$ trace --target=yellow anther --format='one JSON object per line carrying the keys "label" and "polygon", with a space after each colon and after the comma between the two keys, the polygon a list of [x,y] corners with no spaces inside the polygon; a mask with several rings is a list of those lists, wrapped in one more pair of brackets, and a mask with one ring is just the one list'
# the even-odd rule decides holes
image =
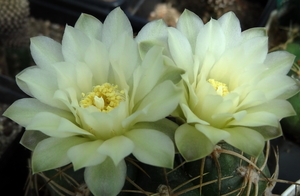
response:
{"label": "yellow anther", "polygon": [[228,94],[229,93],[227,85],[225,83],[219,82],[213,79],[209,79],[208,82],[213,86],[217,93],[218,94],[222,96],[224,96]]}
{"label": "yellow anther", "polygon": [[88,107],[92,105],[96,107],[102,112],[108,112],[117,107],[118,107],[119,103],[125,99],[123,90],[121,91],[117,90],[118,86],[115,86],[108,83],[104,83],[106,84],[95,86],[92,92],[91,92],[86,95],[83,93],[81,94],[85,97],[80,101],[80,106],[84,108]]}

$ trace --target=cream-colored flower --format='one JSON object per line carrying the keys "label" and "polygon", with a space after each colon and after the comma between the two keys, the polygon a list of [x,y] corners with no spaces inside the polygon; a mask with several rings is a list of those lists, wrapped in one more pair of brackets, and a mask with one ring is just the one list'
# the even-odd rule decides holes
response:
{"label": "cream-colored flower", "polygon": [[16,101],[4,114],[26,128],[21,142],[24,146],[33,151],[32,164],[33,172],[39,172],[63,166],[71,162],[76,170],[85,167],[85,181],[94,195],[116,195],[122,189],[126,174],[126,166],[124,158],[132,153],[138,160],[151,165],[170,168],[173,166],[174,146],[172,139],[173,132],[177,128],[176,124],[165,119],[177,106],[180,98],[181,90],[172,83],[180,80],[181,69],[165,65],[161,47],[152,47],[142,61],[139,56],[137,43],[133,38],[132,28],[128,19],[118,7],[109,14],[103,24],[91,15],[82,14],[74,27],[66,26],[61,45],[49,38],[40,36],[31,39],[31,52],[37,66],[29,67],[17,75],[17,83],[22,90],[32,97]]}
{"label": "cream-colored flower", "polygon": [[144,27],[137,37],[141,55],[145,55],[146,51],[154,45],[164,46],[164,54],[173,60],[176,66],[186,71],[182,76],[183,81],[180,86],[185,90],[180,104],[180,108],[175,115],[182,119],[183,123],[176,131],[175,138],[176,144],[181,154],[189,161],[201,158],[211,153],[217,143],[223,140],[251,155],[258,156],[263,149],[265,141],[282,135],[279,120],[295,114],[294,110],[286,99],[295,94],[299,89],[294,80],[286,75],[293,63],[294,56],[285,51],[279,51],[268,54],[268,38],[263,28],[254,28],[241,32],[239,20],[232,12],[227,13],[217,20],[211,19],[205,26],[200,18],[193,13],[186,10],[180,17],[176,28],[168,27],[161,21],[153,22]]}

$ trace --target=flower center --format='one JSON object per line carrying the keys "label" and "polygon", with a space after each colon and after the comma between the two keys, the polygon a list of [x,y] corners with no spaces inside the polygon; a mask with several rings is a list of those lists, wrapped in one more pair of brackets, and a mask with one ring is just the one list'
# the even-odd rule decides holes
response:
{"label": "flower center", "polygon": [[121,101],[124,101],[124,91],[117,90],[118,86],[116,85],[112,85],[108,83],[104,83],[103,85],[98,85],[94,87],[93,91],[86,95],[82,92],[83,98],[80,102],[80,106],[84,108],[88,107],[92,105],[96,107],[102,112],[108,112],[117,107]]}
{"label": "flower center", "polygon": [[213,79],[209,79],[208,82],[213,86],[217,93],[218,94],[222,96],[224,96],[228,94],[229,93],[227,85],[225,83],[219,82]]}

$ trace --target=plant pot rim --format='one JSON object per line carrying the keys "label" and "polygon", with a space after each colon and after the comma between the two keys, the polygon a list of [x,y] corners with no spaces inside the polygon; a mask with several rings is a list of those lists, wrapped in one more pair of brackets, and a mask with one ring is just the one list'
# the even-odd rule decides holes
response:
{"label": "plant pot rim", "polygon": [[[300,194],[300,186],[296,185],[292,185],[282,193],[281,196],[292,196],[296,196]],[[297,194],[295,195],[296,187],[298,187]],[[300,183],[300,178],[297,182],[296,180],[296,183]]]}

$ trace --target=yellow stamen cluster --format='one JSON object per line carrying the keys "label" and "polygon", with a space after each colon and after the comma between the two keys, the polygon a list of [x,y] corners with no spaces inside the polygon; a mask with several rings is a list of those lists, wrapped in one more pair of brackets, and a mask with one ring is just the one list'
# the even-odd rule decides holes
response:
{"label": "yellow stamen cluster", "polygon": [[225,83],[219,82],[213,79],[209,79],[208,82],[213,86],[217,93],[218,94],[222,96],[225,96],[229,93],[227,85]]}
{"label": "yellow stamen cluster", "polygon": [[84,108],[94,105],[96,107],[102,112],[108,112],[117,107],[118,107],[119,103],[124,100],[124,91],[120,91],[117,89],[118,87],[117,85],[115,86],[108,83],[104,83],[103,85],[98,85],[94,87],[93,91],[88,94],[89,95],[81,94],[85,97],[80,101],[80,106]]}

